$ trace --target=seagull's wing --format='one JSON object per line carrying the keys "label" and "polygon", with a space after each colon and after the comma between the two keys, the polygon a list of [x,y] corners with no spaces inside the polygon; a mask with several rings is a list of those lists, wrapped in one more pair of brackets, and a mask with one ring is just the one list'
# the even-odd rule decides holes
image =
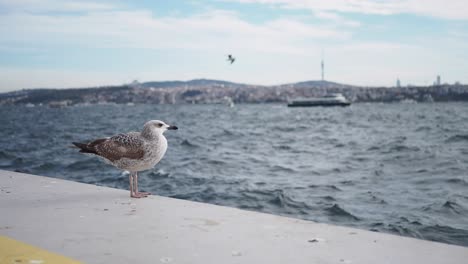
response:
{"label": "seagull's wing", "polygon": [[107,159],[111,161],[115,161],[123,158],[132,159],[141,159],[144,155],[144,151],[143,147],[144,143],[137,132],[134,132],[126,134],[120,134],[109,138],[99,139],[92,141],[87,144],[87,148],[94,151],[94,153]]}

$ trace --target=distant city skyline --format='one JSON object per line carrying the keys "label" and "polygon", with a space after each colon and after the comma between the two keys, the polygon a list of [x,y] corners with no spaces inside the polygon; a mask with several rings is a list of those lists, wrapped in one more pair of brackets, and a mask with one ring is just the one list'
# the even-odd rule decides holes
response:
{"label": "distant city skyline", "polygon": [[[66,88],[124,84],[139,81],[187,80],[205,78],[252,84],[271,85],[322,79],[322,58],[325,64],[325,80],[353,85],[372,86],[395,86],[396,77],[402,85],[432,85],[439,75],[442,83],[468,83],[468,0],[401,0],[391,1],[369,0],[356,1],[346,0],[222,0],[154,1],[42,0],[0,0],[0,92],[29,88]],[[231,54],[237,59],[232,65],[226,61],[227,54]]]}

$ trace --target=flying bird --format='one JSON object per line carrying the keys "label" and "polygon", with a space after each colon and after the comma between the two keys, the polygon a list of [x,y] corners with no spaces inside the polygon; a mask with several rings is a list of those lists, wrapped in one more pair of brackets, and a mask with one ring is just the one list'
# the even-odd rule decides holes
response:
{"label": "flying bird", "polygon": [[176,130],[179,128],[167,124],[159,120],[153,120],[146,122],[141,132],[130,132],[125,134],[121,134],[110,137],[97,139],[84,143],[72,142],[74,146],[78,147],[81,153],[88,153],[96,155],[104,159],[104,161],[113,165],[118,168],[129,172],[130,194],[131,198],[140,198],[147,197],[151,193],[138,191],[138,172],[153,168],[163,157],[167,149],[167,140],[163,134],[167,130]]}
{"label": "flying bird", "polygon": [[235,57],[234,57],[230,54],[229,53],[227,60],[230,61],[231,64],[234,63],[235,59]]}

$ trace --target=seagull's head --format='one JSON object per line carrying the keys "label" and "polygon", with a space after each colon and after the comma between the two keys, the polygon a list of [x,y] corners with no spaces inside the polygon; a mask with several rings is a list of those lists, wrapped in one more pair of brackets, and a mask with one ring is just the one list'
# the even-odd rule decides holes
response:
{"label": "seagull's head", "polygon": [[167,130],[176,130],[179,128],[176,126],[169,125],[162,121],[158,120],[150,120],[152,121],[148,121],[144,126],[143,132],[150,133],[152,134],[155,133],[161,134]]}

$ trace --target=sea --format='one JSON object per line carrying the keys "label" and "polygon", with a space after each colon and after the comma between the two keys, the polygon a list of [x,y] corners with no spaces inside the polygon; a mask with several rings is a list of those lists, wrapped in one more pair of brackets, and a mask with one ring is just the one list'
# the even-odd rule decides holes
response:
{"label": "sea", "polygon": [[147,120],[158,119],[179,126],[179,131],[166,131],[169,147],[163,160],[153,169],[140,173],[139,182],[140,189],[164,196],[208,203],[320,222],[459,245],[468,246],[468,103],[356,103],[349,107],[288,108],[285,104],[239,104],[232,107],[220,104],[206,105],[137,105],[85,105],[61,108],[14,106],[0,106],[0,169],[34,174],[128,190],[128,174],[105,163],[95,156],[82,154],[70,146],[73,141],[84,141],[131,131],[139,131]]}

